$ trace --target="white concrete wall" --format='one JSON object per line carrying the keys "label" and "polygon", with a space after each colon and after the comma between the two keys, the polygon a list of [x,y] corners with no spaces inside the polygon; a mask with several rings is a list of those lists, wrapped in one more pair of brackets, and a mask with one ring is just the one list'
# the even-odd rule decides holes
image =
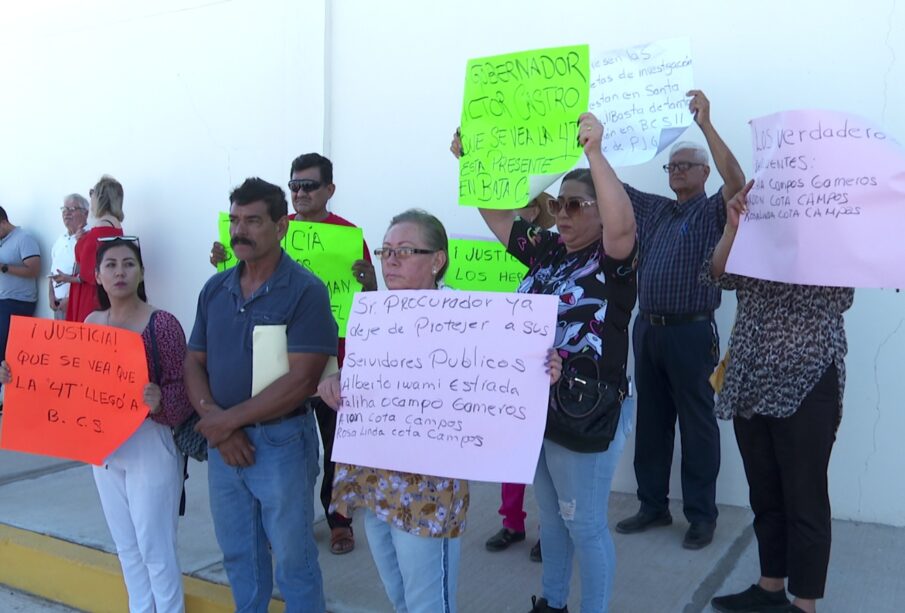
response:
{"label": "white concrete wall", "polygon": [[[905,142],[905,6],[896,7],[891,0],[865,0],[861,2],[729,2],[710,0],[692,3],[626,0],[553,2],[536,0],[427,3],[414,0],[381,3],[334,0],[330,42],[332,80],[330,132],[338,185],[334,208],[363,226],[370,244],[379,243],[391,215],[409,206],[421,206],[439,215],[451,233],[484,233],[478,213],[457,207],[457,167],[447,149],[461,111],[465,61],[469,58],[524,49],[586,42],[612,49],[684,33],[692,37],[696,83],[712,99],[714,122],[749,174],[753,166],[748,119],[783,109],[821,107],[856,112],[873,119]],[[859,290],[847,323],[850,346],[846,412],[830,469],[834,514],[838,517],[905,525],[905,454],[899,441],[905,432],[905,296],[889,291]],[[721,502],[747,505],[747,488],[730,425],[722,424],[723,464],[717,494]],[[644,166],[620,169],[620,175],[635,186],[651,191],[668,192],[663,155]],[[635,490],[630,444],[620,466],[614,487],[625,492]],[[718,316],[724,344],[734,315],[734,296],[727,294]],[[677,458],[671,494],[681,496]],[[694,127],[686,135],[703,143],[701,133]],[[714,177],[707,189],[717,190],[721,182]]]}
{"label": "white concrete wall", "polygon": [[80,192],[85,196],[102,173],[111,174],[124,184],[125,233],[140,235],[147,273],[147,289],[152,302],[177,314],[189,334],[199,289],[213,270],[207,261],[211,242],[216,238],[216,212],[228,209],[228,191],[252,174],[285,186],[291,160],[300,151],[321,149],[324,139],[324,2],[172,0],[121,2],[114,0],[46,1],[4,4],[0,21],[0,180],[0,200],[13,222],[38,234],[49,258],[49,246],[63,229],[58,208],[65,193]]}
{"label": "white concrete wall", "polygon": [[[126,231],[141,234],[148,261],[148,285],[154,302],[175,312],[189,329],[198,289],[209,273],[207,254],[216,211],[225,208],[229,189],[251,174],[284,184],[291,159],[299,153],[321,149],[334,160],[337,191],[332,209],[361,225],[372,247],[379,243],[391,215],[416,205],[438,214],[451,233],[484,233],[478,213],[456,207],[457,167],[446,148],[459,117],[466,61],[469,57],[579,42],[615,48],[684,33],[692,38],[697,83],[713,101],[713,121],[748,173],[752,170],[748,119],[783,109],[818,107],[856,112],[879,122],[887,131],[905,142],[905,7],[888,0],[734,3],[706,0],[695,3],[579,0],[557,3],[534,0],[436,2],[344,0],[296,2],[289,0],[85,2],[38,2],[5,7],[0,32],[0,200],[15,222],[37,231],[46,247],[60,230],[57,207],[63,193],[87,190],[103,171],[116,175],[126,188]],[[830,469],[835,516],[905,526],[905,455],[899,442],[905,430],[905,296],[890,291],[859,290],[847,321],[850,345],[846,411]],[[747,490],[731,428],[723,424],[723,466],[717,490],[720,502],[746,504]],[[667,192],[663,155],[647,165],[619,170],[622,178],[645,190]],[[634,491],[630,445],[617,474],[616,489]],[[728,294],[718,315],[724,343],[734,314],[734,297]],[[679,479],[673,478],[673,495],[680,496]],[[686,135],[704,141],[695,127]],[[715,177],[707,189],[720,188]]]}

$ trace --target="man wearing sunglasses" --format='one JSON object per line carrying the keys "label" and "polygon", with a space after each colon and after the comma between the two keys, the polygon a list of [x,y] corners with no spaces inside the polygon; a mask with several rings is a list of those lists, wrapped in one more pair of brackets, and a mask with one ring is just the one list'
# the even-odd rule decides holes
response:
{"label": "man wearing sunglasses", "polygon": [[672,146],[668,163],[663,166],[675,198],[641,192],[626,185],[637,220],[640,251],[638,277],[639,314],[634,324],[633,339],[638,405],[634,464],[641,508],[637,514],[618,523],[615,529],[626,535],[673,523],[668,507],[669,481],[675,434],[675,422],[678,417],[681,438],[683,511],[690,524],[682,546],[697,550],[711,543],[717,517],[715,489],[720,463],[720,439],[714,411],[713,391],[707,380],[718,360],[719,344],[713,313],[720,303],[720,290],[700,283],[701,268],[721,236],[726,220],[726,202],[745,185],[745,177],[736,159],[710,122],[710,103],[701,91],[691,90],[689,108],[704,135],[724,187],[711,196],[705,194],[705,184],[711,170],[706,150],[696,143],[682,142]]}
{"label": "man wearing sunglasses", "polygon": [[[336,189],[333,179],[333,165],[329,159],[317,153],[308,153],[299,156],[292,161],[288,185],[295,214],[293,220],[356,227],[352,222],[327,210],[327,205]],[[354,550],[354,538],[351,519],[329,511],[335,465],[331,460],[336,424],[336,412],[323,403],[319,397],[309,399],[309,408],[315,412],[324,448],[324,470],[320,498],[331,532],[331,553],[344,554]],[[364,243],[362,259],[354,263],[350,274],[362,287],[363,292],[377,290],[377,281],[368,246]],[[222,244],[215,242],[211,250],[210,263],[215,266],[227,258]],[[344,339],[340,337],[337,357],[338,365],[342,366],[344,355]]]}

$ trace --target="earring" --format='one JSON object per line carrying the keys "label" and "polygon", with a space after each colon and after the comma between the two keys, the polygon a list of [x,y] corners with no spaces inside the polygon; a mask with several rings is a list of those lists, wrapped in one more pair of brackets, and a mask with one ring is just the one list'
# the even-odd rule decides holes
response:
{"label": "earring", "polygon": [[437,269],[435,268],[432,269],[432,274],[436,275],[437,273]]}

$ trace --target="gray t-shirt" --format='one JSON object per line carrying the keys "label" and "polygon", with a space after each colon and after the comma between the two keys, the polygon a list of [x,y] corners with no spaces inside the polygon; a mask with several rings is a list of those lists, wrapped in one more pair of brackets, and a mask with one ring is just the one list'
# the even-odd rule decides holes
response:
{"label": "gray t-shirt", "polygon": [[[40,257],[40,249],[36,240],[28,233],[17,226],[7,236],[0,240],[0,264],[21,266],[26,259],[36,256]],[[0,299],[7,299],[31,302],[37,302],[37,283],[35,278],[24,278],[8,274],[0,273]]]}

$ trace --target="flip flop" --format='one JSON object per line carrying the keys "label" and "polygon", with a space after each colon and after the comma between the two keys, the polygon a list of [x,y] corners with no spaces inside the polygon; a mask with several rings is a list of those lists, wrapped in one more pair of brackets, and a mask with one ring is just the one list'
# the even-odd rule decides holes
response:
{"label": "flip flop", "polygon": [[338,526],[331,529],[330,550],[332,554],[339,555],[345,554],[354,550],[355,544],[353,532],[351,527]]}

